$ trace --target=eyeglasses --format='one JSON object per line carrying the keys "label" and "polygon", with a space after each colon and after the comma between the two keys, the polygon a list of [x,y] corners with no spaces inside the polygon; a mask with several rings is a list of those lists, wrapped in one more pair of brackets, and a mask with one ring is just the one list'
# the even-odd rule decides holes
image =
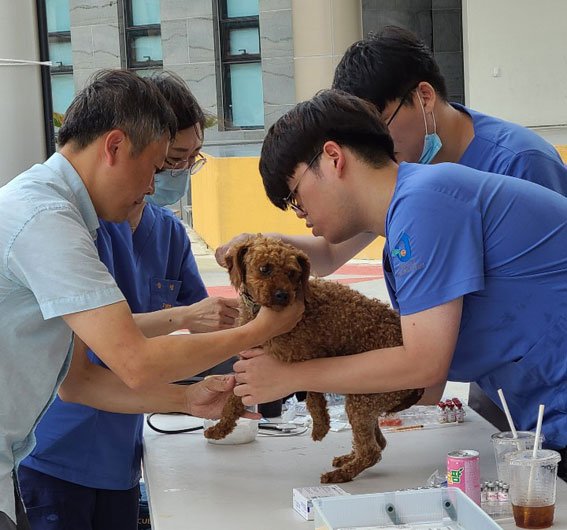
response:
{"label": "eyeglasses", "polygon": [[[164,162],[170,169],[175,170],[183,170],[188,169],[190,175],[196,174],[206,164],[207,160],[200,152],[196,157],[191,156],[185,159],[176,159],[166,158]],[[191,163],[188,162],[193,158],[195,160]]]}
{"label": "eyeglasses", "polygon": [[415,87],[406,92],[400,99],[400,101],[394,112],[386,122],[386,126],[389,127],[389,126],[394,119],[401,108],[405,102],[407,98],[415,88]]}
{"label": "eyeglasses", "polygon": [[290,207],[296,214],[301,214],[305,215],[306,213],[297,201],[296,196],[297,191],[300,183],[303,177],[315,162],[319,156],[324,152],[321,149],[311,160],[304,171],[297,180],[295,185],[288,195],[288,196],[284,198],[284,203]]}

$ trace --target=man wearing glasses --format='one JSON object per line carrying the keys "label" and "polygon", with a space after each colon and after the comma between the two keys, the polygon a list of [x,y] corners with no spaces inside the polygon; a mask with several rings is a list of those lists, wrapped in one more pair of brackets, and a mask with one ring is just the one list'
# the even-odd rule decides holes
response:
{"label": "man wearing glasses", "polygon": [[[236,299],[209,298],[197,268],[185,227],[166,206],[180,200],[186,193],[190,175],[194,174],[204,166],[206,160],[201,153],[205,117],[195,98],[182,80],[170,73],[147,79],[159,89],[174,111],[180,128],[169,148],[164,167],[155,176],[155,183],[145,201],[139,201],[122,224],[100,220],[96,243],[101,260],[107,267],[127,300],[136,321],[153,334],[162,335],[181,329],[197,333],[227,329],[233,326],[238,315]],[[57,528],[75,528],[83,530],[133,530],[137,529],[141,466],[143,415],[111,413],[87,406],[64,402],[57,397],[36,428],[36,446],[31,455],[23,461],[19,469],[20,488],[33,530],[51,529],[56,516]],[[88,353],[91,363],[106,366],[90,349]],[[215,373],[230,373],[232,364],[228,366]]]}
{"label": "man wearing glasses", "polygon": [[385,252],[392,264],[385,277],[393,307],[400,312],[403,342],[400,347],[379,349],[350,355],[285,364],[257,349],[240,354],[245,358],[234,364],[238,384],[234,392],[243,398],[244,405],[267,402],[300,390],[324,393],[378,393],[411,388],[432,388],[448,379],[466,382],[477,381],[495,401],[502,387],[517,429],[534,430],[540,402],[547,408],[542,427],[546,445],[562,453],[559,475],[567,480],[567,413],[565,388],[567,341],[567,197],[533,183],[449,163],[427,165],[395,162],[394,143],[374,107],[360,98],[330,89],[294,107],[270,128],[262,148],[260,171],[269,201],[284,211],[290,205],[317,237],[334,246],[363,233],[386,237]]}
{"label": "man wearing glasses", "polygon": [[[430,49],[411,32],[398,27],[387,27],[381,34],[354,43],[345,53],[335,71],[333,87],[367,100],[379,110],[393,140],[395,155],[398,162],[436,163],[451,162],[488,172],[506,175],[534,182],[567,196],[567,168],[554,148],[534,132],[515,124],[477,112],[455,103],[448,103],[446,83]],[[348,241],[335,245],[318,238],[274,234],[288,242],[309,251],[313,269],[321,276],[329,275],[373,241],[373,235],[361,234]],[[477,385],[472,383],[469,403],[502,430],[507,428],[506,419],[492,402],[486,398]],[[217,259],[221,265],[230,242],[216,251]],[[384,254],[383,265],[386,270],[390,267],[390,257]],[[289,203],[293,207],[295,202],[292,191]]]}

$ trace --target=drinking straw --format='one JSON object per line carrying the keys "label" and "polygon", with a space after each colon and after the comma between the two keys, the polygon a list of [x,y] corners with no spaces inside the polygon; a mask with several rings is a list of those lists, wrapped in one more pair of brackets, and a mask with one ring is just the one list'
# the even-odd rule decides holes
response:
{"label": "drinking straw", "polygon": [[507,419],[514,439],[518,439],[518,435],[515,427],[505,398],[502,389],[498,389],[498,394],[501,400],[505,414]]}
{"label": "drinking straw", "polygon": [[[539,407],[535,438],[533,451],[532,454],[532,459],[535,460],[537,456],[539,441],[541,435],[541,431],[545,405],[540,403]],[[532,503],[533,493],[533,487],[534,463],[530,467],[530,473],[528,487],[528,502]]]}
{"label": "drinking straw", "polygon": [[539,405],[538,417],[537,421],[535,438],[533,452],[531,457],[535,459],[537,456],[537,454],[541,432],[543,417],[545,407],[543,403]]}

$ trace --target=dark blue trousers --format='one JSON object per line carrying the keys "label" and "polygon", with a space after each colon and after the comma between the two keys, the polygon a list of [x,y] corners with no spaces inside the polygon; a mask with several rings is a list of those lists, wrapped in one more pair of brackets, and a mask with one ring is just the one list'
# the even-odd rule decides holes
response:
{"label": "dark blue trousers", "polygon": [[21,465],[18,474],[21,493],[32,530],[137,530],[139,499],[139,486],[126,490],[107,490],[90,488],[62,480],[36,471]]}

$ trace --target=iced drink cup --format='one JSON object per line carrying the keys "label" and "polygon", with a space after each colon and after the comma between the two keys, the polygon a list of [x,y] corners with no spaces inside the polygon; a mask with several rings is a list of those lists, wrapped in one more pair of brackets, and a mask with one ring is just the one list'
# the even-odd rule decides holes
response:
{"label": "iced drink cup", "polygon": [[551,450],[537,450],[535,459],[532,451],[522,451],[510,454],[508,458],[510,467],[510,498],[512,505],[515,522],[518,527],[528,529],[540,529],[549,528],[553,523],[556,492],[557,467],[561,457],[558,452]]}
{"label": "iced drink cup", "polygon": [[[518,438],[514,439],[511,431],[494,433],[491,437],[495,453],[498,480],[510,484],[509,468],[506,456],[513,452],[529,450],[534,450],[535,433],[527,431],[517,431]],[[541,438],[537,448],[541,449]]]}

